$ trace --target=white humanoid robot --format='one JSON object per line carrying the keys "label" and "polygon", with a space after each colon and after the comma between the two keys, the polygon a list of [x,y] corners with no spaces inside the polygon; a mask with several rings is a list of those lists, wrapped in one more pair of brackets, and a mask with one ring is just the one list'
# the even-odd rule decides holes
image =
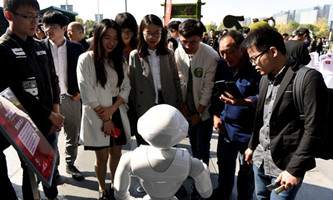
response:
{"label": "white humanoid robot", "polygon": [[185,138],[188,132],[188,123],[181,113],[175,108],[169,105],[164,104],[157,105],[148,110],[138,121],[138,131],[141,135],[150,145],[142,145],[131,152],[124,154],[121,158],[116,171],[114,183],[114,195],[117,200],[125,200],[136,199],[128,193],[131,180],[131,175],[137,176],[147,194],[143,199],[146,200],[174,200],[178,199],[174,195],[189,175],[194,179],[195,186],[198,192],[202,197],[207,198],[212,194],[212,186],[209,172],[206,165],[201,161],[192,157],[186,149],[172,147]]}

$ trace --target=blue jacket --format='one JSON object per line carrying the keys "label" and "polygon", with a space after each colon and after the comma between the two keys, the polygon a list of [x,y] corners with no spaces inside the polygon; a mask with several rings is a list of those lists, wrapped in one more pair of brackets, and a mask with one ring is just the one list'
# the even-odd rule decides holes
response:
{"label": "blue jacket", "polygon": [[224,60],[220,60],[216,72],[215,81],[223,80],[228,81],[234,81],[239,89],[244,98],[251,99],[254,107],[234,106],[226,104],[219,100],[219,96],[215,87],[213,92],[212,101],[211,113],[221,117],[220,118],[224,123],[227,133],[224,138],[230,141],[246,142],[250,139],[253,127],[255,110],[257,100],[259,91],[260,74],[255,70],[254,66],[248,61],[241,67],[237,73],[233,74],[232,69],[228,66]]}

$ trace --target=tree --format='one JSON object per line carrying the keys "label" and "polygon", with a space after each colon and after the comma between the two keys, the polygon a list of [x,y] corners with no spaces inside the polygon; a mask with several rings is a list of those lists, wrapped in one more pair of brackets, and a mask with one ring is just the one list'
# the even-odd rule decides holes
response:
{"label": "tree", "polygon": [[93,27],[95,25],[95,21],[91,20],[87,20],[84,25],[86,30],[87,30],[86,35],[87,37],[89,35],[90,31]]}
{"label": "tree", "polygon": [[288,24],[289,28],[292,30],[297,30],[297,28],[301,25],[299,23],[293,20],[291,20]]}
{"label": "tree", "polygon": [[221,31],[225,29],[226,28],[223,23],[224,22],[221,22],[218,28],[216,29],[220,31]]}
{"label": "tree", "polygon": [[314,25],[318,28],[318,31],[314,34],[317,35],[319,37],[326,37],[326,39],[329,35],[329,26],[327,22],[327,19],[325,18],[319,18]]}
{"label": "tree", "polygon": [[277,29],[281,34],[284,33],[292,34],[295,30],[297,30],[300,25],[299,23],[293,20],[292,20],[287,24],[280,24],[275,26]]}
{"label": "tree", "polygon": [[216,30],[217,28],[217,26],[215,22],[211,22],[210,24],[206,25],[205,24],[206,30],[206,32],[209,32],[211,29]]}

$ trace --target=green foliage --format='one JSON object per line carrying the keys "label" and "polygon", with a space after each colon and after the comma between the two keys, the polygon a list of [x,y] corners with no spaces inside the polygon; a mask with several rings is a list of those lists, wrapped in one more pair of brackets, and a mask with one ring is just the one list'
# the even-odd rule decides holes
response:
{"label": "green foliage", "polygon": [[327,22],[326,18],[319,18],[315,24],[315,26],[319,27],[318,28],[318,32],[317,30],[316,34],[319,38],[320,37],[324,37],[328,38],[329,36],[329,26]]}
{"label": "green foliage", "polygon": [[217,28],[217,26],[215,22],[211,22],[210,24],[206,25],[205,25],[207,33],[212,29],[216,30]]}
{"label": "green foliage", "polygon": [[327,19],[323,18],[319,18],[315,24],[300,24],[295,21],[291,20],[288,24],[280,24],[276,26],[276,27],[281,34],[284,33],[292,34],[295,31],[300,28],[305,27],[303,28],[308,28],[312,33],[312,35],[316,35],[318,37],[325,37],[327,38],[329,34],[329,26],[327,23]]}
{"label": "green foliage", "polygon": [[296,30],[300,25],[299,23],[293,20],[291,20],[288,24],[288,25],[292,30]]}
{"label": "green foliage", "polygon": [[88,20],[84,23],[84,27],[86,27],[87,32],[85,33],[86,37],[88,37],[90,32],[90,31],[95,24],[95,21],[93,20]]}
{"label": "green foliage", "polygon": [[226,28],[223,23],[222,21],[217,29],[218,30],[220,31],[225,29]]}

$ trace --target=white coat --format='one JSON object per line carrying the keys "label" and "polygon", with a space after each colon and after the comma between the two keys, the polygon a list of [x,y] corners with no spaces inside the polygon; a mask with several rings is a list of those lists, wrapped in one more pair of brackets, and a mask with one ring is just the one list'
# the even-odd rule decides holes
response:
{"label": "white coat", "polygon": [[[82,114],[80,135],[80,139],[85,146],[99,147],[102,146],[110,146],[110,136],[106,135],[102,132],[103,121],[99,117],[90,105],[90,103],[97,102],[103,107],[107,107],[113,105],[112,99],[113,95],[111,92],[110,84],[106,83],[104,89],[100,84],[96,84],[96,75],[95,68],[93,60],[93,53],[91,50],[80,55],[78,62],[77,71],[77,77],[83,105],[82,110]],[[130,91],[130,84],[129,79],[127,73],[127,65],[124,63],[123,65],[124,77],[123,81],[119,90],[119,96],[123,98],[124,102],[119,108],[120,114],[126,137],[128,144],[131,140],[131,135],[129,122],[127,114],[127,106],[128,98]]]}

